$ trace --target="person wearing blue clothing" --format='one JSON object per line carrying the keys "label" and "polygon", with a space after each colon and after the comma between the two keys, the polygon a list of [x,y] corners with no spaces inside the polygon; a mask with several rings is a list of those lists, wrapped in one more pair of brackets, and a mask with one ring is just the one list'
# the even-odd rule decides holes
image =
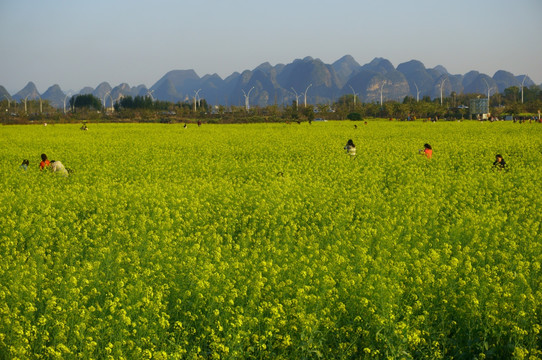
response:
{"label": "person wearing blue clothing", "polygon": [[29,160],[26,159],[25,158],[20,166],[20,168],[24,170],[25,172],[28,168],[29,164]]}

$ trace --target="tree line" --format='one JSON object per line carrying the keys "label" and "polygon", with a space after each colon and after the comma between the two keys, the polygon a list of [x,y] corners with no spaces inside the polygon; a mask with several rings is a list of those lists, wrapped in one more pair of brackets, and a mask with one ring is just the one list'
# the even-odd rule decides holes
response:
{"label": "tree line", "polygon": [[[53,108],[46,99],[40,104],[35,100],[27,102],[26,110],[20,103],[4,100],[0,102],[1,113],[0,118],[4,124],[46,119],[62,121],[79,120],[97,120],[114,121],[124,119],[135,121],[160,121],[165,122],[199,120],[210,122],[249,122],[310,121],[320,118],[331,120],[374,118],[417,119],[421,118],[462,119],[470,118],[469,107],[470,100],[487,98],[487,94],[458,94],[453,92],[446,97],[431,99],[428,95],[418,100],[408,95],[401,101],[368,102],[364,103],[352,94],[347,94],[328,104],[307,104],[306,107],[294,101],[288,105],[251,106],[249,110],[242,106],[210,105],[204,98],[193,101],[175,102],[156,100],[149,96],[124,96],[114,103],[113,108],[104,108],[102,101],[92,94],[78,95],[71,97],[66,110]],[[500,117],[506,115],[517,117],[527,117],[537,115],[542,108],[542,89],[538,86],[520,88],[513,85],[502,92],[490,95],[489,109],[492,116]]]}

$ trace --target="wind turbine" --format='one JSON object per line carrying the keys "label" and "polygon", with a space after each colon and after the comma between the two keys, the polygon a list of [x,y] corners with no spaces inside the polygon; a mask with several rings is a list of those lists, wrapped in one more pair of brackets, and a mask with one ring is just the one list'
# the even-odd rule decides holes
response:
{"label": "wind turbine", "polygon": [[525,75],[522,81],[521,86],[521,101],[523,105],[524,101],[524,95],[523,97],[524,93],[523,91],[524,85],[524,83],[526,79],[527,75]]}
{"label": "wind turbine", "polygon": [[357,95],[354,90],[352,86],[350,84],[349,86],[351,89],[353,93],[354,98],[353,102],[354,100],[354,108],[356,104],[356,95]]}
{"label": "wind turbine", "polygon": [[447,79],[447,77],[444,77],[439,86],[440,87],[440,91],[441,105],[442,107],[443,101],[443,85],[444,83]]}
{"label": "wind turbine", "polygon": [[420,92],[416,83],[417,82],[414,82],[415,88],[416,86],[417,98],[416,96],[417,102],[419,102],[419,96]]}
{"label": "wind turbine", "polygon": [[195,92],[194,99],[194,111],[196,111],[196,101],[198,97],[198,95],[201,90],[202,89],[198,89],[197,92],[195,89],[194,94]]}
{"label": "wind turbine", "polygon": [[301,95],[301,94],[298,95],[296,91],[292,86],[291,88],[295,95],[296,99],[296,111],[298,108],[298,100]]}
{"label": "wind turbine", "polygon": [[242,91],[244,95],[245,99],[245,109],[248,111],[250,109],[249,102],[249,98],[251,91],[255,88],[253,87],[247,92],[249,93],[245,93],[245,92],[243,89]]}
{"label": "wind turbine", "polygon": [[304,93],[304,107],[308,106],[307,105],[307,93],[308,89],[312,86],[312,82],[306,89]]}

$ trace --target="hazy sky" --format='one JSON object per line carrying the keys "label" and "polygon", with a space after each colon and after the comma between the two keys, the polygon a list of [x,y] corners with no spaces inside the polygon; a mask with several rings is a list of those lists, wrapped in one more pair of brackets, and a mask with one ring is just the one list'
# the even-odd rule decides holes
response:
{"label": "hazy sky", "polygon": [[413,59],[420,60],[428,67],[443,65],[451,74],[463,74],[473,69],[492,76],[500,68],[516,75],[527,74],[539,85],[542,81],[542,0],[460,0],[450,1],[428,0],[197,0],[190,1],[158,0],[147,1],[131,0],[0,0],[0,83],[13,95],[32,80],[41,94],[56,83],[65,91],[72,89],[77,91],[86,86],[94,87],[106,80],[112,87],[124,82],[134,86],[142,84],[150,87],[168,71],[179,69],[194,69],[199,76],[218,73],[223,79],[234,72],[252,69],[267,61],[274,65],[310,56],[330,64],[349,53],[362,65],[377,57],[387,58],[394,66]]}

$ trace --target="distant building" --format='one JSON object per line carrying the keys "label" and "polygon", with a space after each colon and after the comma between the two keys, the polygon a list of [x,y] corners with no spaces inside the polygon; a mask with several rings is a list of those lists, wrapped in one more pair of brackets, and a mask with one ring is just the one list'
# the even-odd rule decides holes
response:
{"label": "distant building", "polygon": [[471,118],[486,119],[489,117],[489,105],[487,97],[482,99],[471,99],[469,108],[470,110],[470,114]]}

